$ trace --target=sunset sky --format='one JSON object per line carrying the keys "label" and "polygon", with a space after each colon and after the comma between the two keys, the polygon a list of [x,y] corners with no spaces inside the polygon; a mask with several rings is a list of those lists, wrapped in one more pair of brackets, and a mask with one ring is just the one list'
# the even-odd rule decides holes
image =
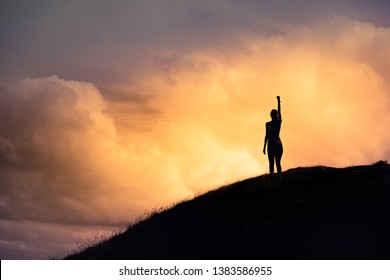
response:
{"label": "sunset sky", "polygon": [[338,167],[372,163],[390,158],[390,0],[329,0],[325,1],[253,0],[135,0],[131,1],[75,0],[8,0],[0,3],[0,259],[43,259],[64,254],[95,238],[121,229],[149,211],[189,198],[238,180],[265,174],[268,168],[267,158],[262,152],[266,122],[270,120],[270,111],[277,106],[276,96],[281,95],[283,119],[281,137],[284,147],[282,165],[284,170],[300,166],[325,165]]}

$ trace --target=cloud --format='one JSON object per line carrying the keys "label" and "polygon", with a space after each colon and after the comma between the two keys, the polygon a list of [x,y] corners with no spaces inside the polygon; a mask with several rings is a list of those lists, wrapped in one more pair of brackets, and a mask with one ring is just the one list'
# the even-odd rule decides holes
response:
{"label": "cloud", "polygon": [[83,220],[83,213],[93,213],[102,188],[106,188],[107,178],[104,171],[107,165],[120,154],[120,149],[116,143],[116,131],[112,121],[104,112],[106,104],[97,88],[88,83],[62,80],[55,76],[42,79],[24,79],[11,89],[1,93],[2,105],[1,131],[2,147],[2,181],[4,185],[2,191],[5,200],[2,205],[3,218],[13,218],[49,221],[72,221]]}
{"label": "cloud", "polygon": [[[11,89],[5,90],[1,93],[3,118],[1,124],[2,154],[2,166],[1,175],[3,184],[2,191],[3,198],[1,206],[3,219],[21,219],[45,222],[66,223],[107,224],[122,224],[134,218],[153,205],[147,198],[151,195],[139,184],[142,180],[137,180],[136,174],[147,174],[149,165],[140,168],[143,160],[142,156],[127,151],[121,146],[113,119],[106,113],[106,102],[97,88],[90,83],[75,81],[66,81],[53,76],[41,79],[24,79]],[[137,175],[141,178],[146,175]]]}
{"label": "cloud", "polygon": [[321,3],[306,0],[290,1],[286,0],[270,1],[247,1],[243,3],[234,0],[224,1],[126,1],[118,0],[108,3],[104,1],[44,1],[34,2],[20,0],[1,3],[0,16],[0,35],[4,38],[0,55],[2,62],[0,66],[0,78],[7,79],[49,76],[54,73],[65,79],[89,80],[105,92],[106,87],[137,80],[138,73],[148,69],[149,63],[144,57],[159,48],[174,49],[180,48],[184,51],[192,51],[205,47],[224,52],[224,46],[237,47],[237,36],[261,35],[266,36],[283,33],[300,25],[312,25],[328,21],[333,15],[341,15],[361,21],[372,22],[381,26],[390,26],[386,11],[389,7],[388,1],[338,1],[332,0]]}
{"label": "cloud", "polygon": [[[146,210],[163,205],[194,194],[212,186],[213,181],[209,179],[210,174],[226,175],[228,166],[235,167],[236,163],[224,161],[229,158],[246,159],[247,155],[241,151],[229,151],[219,145],[207,131],[195,143],[192,139],[176,137],[156,127],[150,131],[136,130],[125,130],[119,135],[113,119],[107,112],[107,103],[97,88],[89,83],[77,81],[66,81],[55,76],[39,79],[24,79],[11,89],[3,90],[1,94],[2,103],[1,143],[2,159],[1,163],[2,195],[2,219],[20,219],[44,222],[98,224],[122,224],[135,218]],[[205,158],[206,153],[209,158],[203,167],[199,166]],[[201,178],[205,178],[206,185],[202,187]],[[219,181],[227,180],[225,176],[220,176]],[[199,153],[196,159],[190,156]],[[195,169],[189,173],[189,167]],[[189,153],[180,149],[188,149]],[[199,150],[202,143],[205,145]]]}
{"label": "cloud", "polygon": [[372,162],[388,156],[387,144],[389,137],[386,128],[389,118],[389,56],[386,50],[390,42],[389,29],[336,16],[326,24],[311,26],[301,26],[291,30],[283,35],[246,37],[241,40],[242,50],[237,48],[220,54],[211,49],[202,50],[181,55],[169,54],[157,61],[156,68],[160,70],[164,87],[154,103],[164,110],[165,118],[177,127],[183,126],[194,135],[201,135],[206,131],[212,134],[219,145],[234,149],[240,149],[248,153],[251,158],[261,160],[259,152],[264,132],[263,123],[268,119],[269,111],[276,106],[275,95],[282,95],[284,120],[282,136],[286,146],[284,160],[286,168],[299,165],[316,164],[326,164],[336,166]]}

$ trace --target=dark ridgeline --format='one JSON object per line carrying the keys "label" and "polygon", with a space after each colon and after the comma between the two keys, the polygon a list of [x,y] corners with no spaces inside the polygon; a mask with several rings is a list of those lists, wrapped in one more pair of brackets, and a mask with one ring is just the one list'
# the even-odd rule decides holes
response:
{"label": "dark ridgeline", "polygon": [[293,169],[283,172],[283,179],[281,183],[272,185],[265,175],[249,179],[215,190],[156,214],[130,227],[127,231],[75,254],[69,256],[65,259],[390,259],[390,166],[384,161],[372,165],[337,168],[319,166]]}

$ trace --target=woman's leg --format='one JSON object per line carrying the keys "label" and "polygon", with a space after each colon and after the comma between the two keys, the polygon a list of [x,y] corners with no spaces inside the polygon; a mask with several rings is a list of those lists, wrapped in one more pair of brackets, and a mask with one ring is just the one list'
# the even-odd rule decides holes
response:
{"label": "woman's leg", "polygon": [[281,175],[282,169],[281,164],[281,160],[283,152],[283,147],[281,144],[279,148],[278,146],[278,150],[275,156],[276,166],[278,174],[279,179],[281,179]]}
{"label": "woman's leg", "polygon": [[269,166],[269,170],[271,181],[273,180],[274,169],[275,157],[274,149],[272,147],[268,146],[268,154]]}
{"label": "woman's leg", "polygon": [[269,163],[269,170],[270,174],[273,174],[274,173],[274,169],[275,159],[274,161],[275,157],[272,155],[273,156],[268,155]]}

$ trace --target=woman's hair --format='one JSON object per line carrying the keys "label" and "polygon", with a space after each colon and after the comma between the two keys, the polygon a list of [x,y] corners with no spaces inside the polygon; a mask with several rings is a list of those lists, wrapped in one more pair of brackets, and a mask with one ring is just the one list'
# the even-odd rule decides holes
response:
{"label": "woman's hair", "polygon": [[271,118],[274,119],[278,119],[279,118],[279,114],[277,110],[275,109],[273,109],[270,114]]}

